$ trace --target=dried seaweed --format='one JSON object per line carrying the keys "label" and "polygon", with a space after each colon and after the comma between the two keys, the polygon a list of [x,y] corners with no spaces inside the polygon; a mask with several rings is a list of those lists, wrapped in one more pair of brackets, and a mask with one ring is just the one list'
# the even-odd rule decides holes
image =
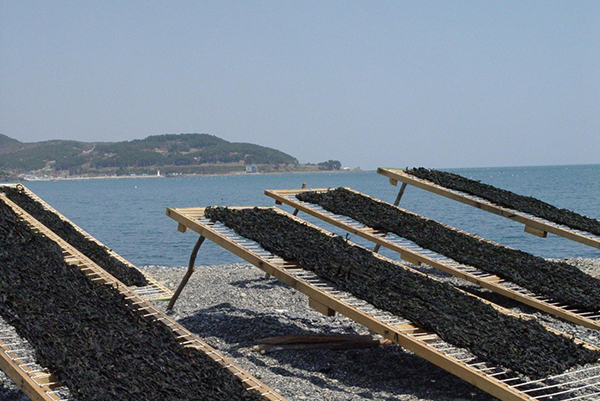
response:
{"label": "dried seaweed", "polygon": [[444,187],[463,192],[480,197],[501,206],[514,209],[523,212],[560,224],[576,229],[582,230],[596,235],[600,235],[600,221],[596,219],[582,215],[567,209],[557,207],[532,197],[520,195],[510,191],[498,188],[488,184],[466,178],[457,174],[419,167],[405,170],[405,172],[419,178],[427,180]]}
{"label": "dried seaweed", "polygon": [[101,267],[126,285],[131,286],[146,286],[149,284],[143,274],[136,269],[132,268],[110,255],[105,248],[95,242],[90,240],[78,231],[69,223],[61,219],[55,214],[46,209],[38,202],[31,198],[24,192],[16,188],[10,187],[0,187],[0,191],[5,193],[7,197],[17,204],[22,208],[64,240],[79,250]]}
{"label": "dried seaweed", "polygon": [[0,201],[0,315],[12,324],[20,335],[28,340],[34,347],[38,361],[52,370],[60,380],[68,386],[76,398],[83,400],[157,400],[256,400],[263,399],[256,393],[251,393],[244,389],[242,383],[223,367],[202,352],[185,348],[178,343],[170,329],[160,322],[151,322],[135,312],[122,295],[110,287],[92,283],[79,269],[64,262],[60,247],[48,238],[33,232],[22,222],[17,220],[11,209]]}
{"label": "dried seaweed", "polygon": [[294,220],[271,209],[231,209],[218,207],[206,209],[206,217],[220,221],[240,235],[258,242],[263,248],[285,259],[297,260],[301,266],[377,307],[408,318],[424,328],[435,331],[443,339],[458,346],[467,348],[484,360],[500,364],[534,378],[538,378],[561,372],[575,365],[596,361],[600,353],[585,348],[562,336],[551,333],[535,321],[526,321],[500,313],[490,306],[468,295],[445,283],[439,282],[380,258],[364,248],[351,244],[341,237],[328,235],[317,229]]}
{"label": "dried seaweed", "polygon": [[400,209],[391,205],[343,188],[339,188],[322,193],[306,192],[296,195],[299,200],[317,204],[334,213],[350,217],[370,227],[391,232],[408,239],[425,248],[429,249],[465,264],[470,265],[513,282],[538,294],[544,295],[577,308],[594,311],[600,310],[600,280],[599,280],[564,262],[552,262],[525,252],[478,239],[465,233],[452,229],[437,222]]}

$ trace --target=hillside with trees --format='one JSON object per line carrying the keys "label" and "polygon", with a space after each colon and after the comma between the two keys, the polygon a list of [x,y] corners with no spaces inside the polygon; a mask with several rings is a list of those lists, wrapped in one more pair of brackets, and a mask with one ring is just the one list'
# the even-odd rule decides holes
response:
{"label": "hillside with trees", "polygon": [[0,170],[16,174],[52,175],[57,176],[84,176],[146,174],[155,174],[159,171],[165,174],[193,174],[228,173],[246,171],[246,166],[254,166],[260,171],[302,171],[339,169],[341,164],[332,160],[316,165],[301,165],[296,158],[278,150],[253,144],[230,142],[209,134],[171,134],[150,136],[144,139],[111,143],[107,142],[90,143],[66,140],[56,140],[32,143],[24,143],[0,133]]}

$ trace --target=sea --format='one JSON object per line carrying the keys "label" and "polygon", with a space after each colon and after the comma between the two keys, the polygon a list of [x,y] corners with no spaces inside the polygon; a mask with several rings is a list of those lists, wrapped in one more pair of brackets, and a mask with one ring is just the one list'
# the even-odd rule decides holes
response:
{"label": "sea", "polygon": [[[188,264],[189,256],[199,235],[191,231],[184,233],[177,231],[177,223],[166,215],[166,207],[223,206],[253,206],[274,205],[274,201],[263,194],[266,189],[281,189],[300,188],[304,182],[308,188],[331,188],[346,186],[392,203],[396,197],[399,187],[390,185],[387,178],[372,171],[275,174],[252,174],[217,176],[40,181],[24,182],[26,186],[64,215],[135,265],[183,266]],[[550,234],[544,239],[525,233],[523,225],[512,221],[416,188],[408,186],[400,203],[403,208],[494,241],[544,257],[557,258],[577,257],[600,258],[600,250]],[[590,165],[445,169],[455,173],[524,195],[532,196],[559,207],[569,209],[600,220],[600,164]],[[243,262],[241,259],[209,241],[204,242],[196,260],[196,265],[211,265]],[[298,216],[345,237],[345,232],[300,212]],[[349,239],[362,245],[373,246],[361,239],[351,235]],[[398,255],[383,249],[383,255],[398,259]],[[281,206],[285,210],[292,211],[290,207]]]}

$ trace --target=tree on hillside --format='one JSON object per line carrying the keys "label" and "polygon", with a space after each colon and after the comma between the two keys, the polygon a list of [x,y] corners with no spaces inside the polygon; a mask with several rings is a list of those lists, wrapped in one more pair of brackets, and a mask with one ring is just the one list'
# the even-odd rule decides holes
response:
{"label": "tree on hillside", "polygon": [[329,160],[325,162],[318,163],[318,166],[320,170],[337,170],[341,169],[341,162],[337,160]]}

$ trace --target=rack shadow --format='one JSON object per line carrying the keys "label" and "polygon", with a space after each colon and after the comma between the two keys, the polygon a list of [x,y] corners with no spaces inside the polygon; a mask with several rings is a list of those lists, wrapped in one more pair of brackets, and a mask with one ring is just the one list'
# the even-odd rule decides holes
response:
{"label": "rack shadow", "polygon": [[[258,366],[269,369],[272,373],[282,376],[300,378],[322,389],[344,392],[349,396],[358,395],[367,398],[377,397],[376,393],[382,391],[394,394],[388,399],[392,400],[401,395],[409,395],[426,399],[432,399],[441,392],[447,394],[447,400],[493,400],[496,399],[419,357],[395,345],[368,349],[283,351],[262,355],[257,352],[248,351],[256,339],[274,336],[292,335],[329,334],[359,334],[349,326],[332,328],[325,319],[320,320],[295,317],[291,318],[282,318],[282,314],[258,312],[236,307],[228,303],[223,303],[200,310],[178,322],[202,338],[214,337],[227,344],[227,351],[235,358],[245,359]],[[350,393],[347,388],[336,385],[336,381],[353,387]],[[274,360],[277,366],[272,366]]]}

